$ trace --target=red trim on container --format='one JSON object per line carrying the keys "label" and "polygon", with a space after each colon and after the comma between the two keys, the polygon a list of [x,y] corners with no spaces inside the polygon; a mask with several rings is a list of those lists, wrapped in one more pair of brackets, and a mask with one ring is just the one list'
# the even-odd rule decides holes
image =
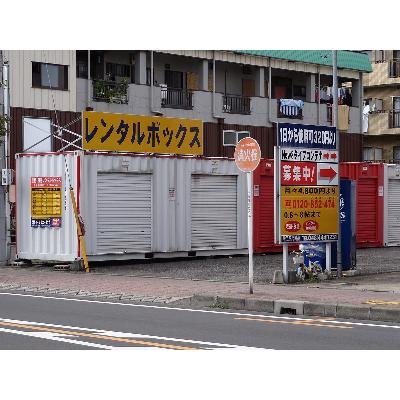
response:
{"label": "red trim on container", "polygon": [[[77,196],[76,194],[77,208],[78,214],[80,214],[80,156],[77,156],[77,177],[76,175],[77,183]],[[77,256],[80,257],[80,249],[79,236],[78,239],[78,244],[77,249],[78,247],[78,252]]]}
{"label": "red trim on container", "polygon": [[72,154],[75,152],[73,151],[67,151],[65,152],[44,152],[38,153],[40,152],[28,153],[17,153],[15,156],[15,158],[26,156],[36,156],[55,155],[65,155]]}
{"label": "red trim on container", "polygon": [[[18,253],[18,234],[17,230],[18,224],[17,225],[18,218],[17,210],[18,202],[17,204],[18,197],[17,193],[18,195],[17,176],[18,176],[17,172],[17,168],[18,164],[16,162],[15,181],[15,235],[16,253],[16,257]],[[11,212],[10,211],[10,221],[12,217]],[[11,254],[11,246],[10,248],[10,256]]]}

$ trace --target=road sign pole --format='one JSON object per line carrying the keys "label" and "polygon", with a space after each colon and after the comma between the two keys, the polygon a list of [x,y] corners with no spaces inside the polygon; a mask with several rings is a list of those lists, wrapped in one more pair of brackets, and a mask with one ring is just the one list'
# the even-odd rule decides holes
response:
{"label": "road sign pole", "polygon": [[248,244],[249,266],[249,288],[250,294],[253,294],[253,213],[252,178],[253,172],[247,172],[247,199],[248,221]]}
{"label": "road sign pole", "polygon": [[248,234],[249,273],[249,288],[250,294],[253,294],[253,193],[253,184],[252,182],[253,172],[259,164],[261,157],[261,150],[256,140],[250,137],[247,137],[240,140],[236,146],[234,156],[237,167],[242,171],[246,173],[247,187],[247,194]]}

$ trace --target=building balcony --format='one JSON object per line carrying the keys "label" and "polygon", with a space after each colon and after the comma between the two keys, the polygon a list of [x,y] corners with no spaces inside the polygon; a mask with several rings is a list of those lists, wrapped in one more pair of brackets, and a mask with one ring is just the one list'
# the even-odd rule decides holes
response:
{"label": "building balcony", "polygon": [[161,107],[166,108],[172,108],[189,110],[193,109],[193,90],[178,89],[170,88],[160,84],[161,88]]}
{"label": "building balcony", "polygon": [[[260,126],[270,126],[274,123],[278,122],[300,123],[312,125],[330,125],[329,118],[329,110],[327,104],[320,104],[312,102],[305,102],[301,113],[296,116],[281,114],[278,118],[278,99],[270,99],[260,96],[248,97],[228,95],[216,91],[214,95],[212,91],[171,89],[166,91],[163,85],[155,85],[152,90],[150,85],[128,84],[126,91],[113,92],[112,96],[106,95],[108,87],[115,85],[115,82],[106,81],[107,85],[102,85],[100,89],[96,91],[97,87],[93,82],[89,86],[87,79],[77,78],[77,93],[76,106],[78,112],[85,110],[88,105],[88,99],[92,100],[90,106],[96,111],[114,113],[144,115],[161,115],[165,117],[178,118],[199,119],[205,122],[216,122],[216,118],[222,118],[225,124],[230,124]],[[350,123],[348,133],[360,133],[360,109],[356,107],[350,107]],[[88,96],[88,88],[90,88],[90,95]]]}
{"label": "building balcony", "polygon": [[103,102],[119,104],[128,104],[129,99],[128,96],[128,85],[127,81],[118,82],[112,81],[96,80],[92,80],[93,89],[93,93],[92,97],[93,101],[99,102]]}
{"label": "building balcony", "polygon": [[223,95],[223,102],[222,111],[226,113],[237,114],[245,114],[249,115],[251,112],[250,104],[251,104],[251,97],[245,97],[234,95]]}
{"label": "building balcony", "polygon": [[279,99],[277,103],[277,114],[278,118],[301,119],[303,119],[303,113],[304,101],[300,100],[286,99]]}

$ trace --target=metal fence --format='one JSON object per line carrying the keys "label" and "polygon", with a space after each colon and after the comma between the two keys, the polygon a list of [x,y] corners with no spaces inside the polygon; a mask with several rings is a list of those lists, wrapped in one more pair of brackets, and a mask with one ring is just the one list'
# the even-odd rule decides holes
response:
{"label": "metal fence", "polygon": [[170,88],[166,87],[161,87],[161,106],[163,107],[185,109],[193,109],[193,91],[191,90]]}
{"label": "metal fence", "polygon": [[235,114],[250,114],[251,112],[250,106],[251,102],[251,98],[250,97],[246,97],[231,95],[225,95],[223,98],[223,112]]}

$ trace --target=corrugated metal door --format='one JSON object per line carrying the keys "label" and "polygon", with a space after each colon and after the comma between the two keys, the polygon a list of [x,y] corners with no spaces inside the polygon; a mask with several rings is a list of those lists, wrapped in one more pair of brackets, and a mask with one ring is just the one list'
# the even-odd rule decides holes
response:
{"label": "corrugated metal door", "polygon": [[237,176],[192,175],[191,184],[191,248],[195,250],[232,249],[237,249]]}
{"label": "corrugated metal door", "polygon": [[400,179],[389,179],[388,184],[388,225],[387,229],[388,237],[388,245],[396,245],[400,244]]}
{"label": "corrugated metal door", "polygon": [[259,228],[259,246],[268,248],[274,245],[274,180],[273,176],[266,176],[260,175],[260,183],[259,214],[253,224],[258,224]]}
{"label": "corrugated metal door", "polygon": [[362,179],[359,179],[357,187],[357,243],[363,243],[374,242],[378,241],[377,234],[377,179],[371,178],[366,178]]}
{"label": "corrugated metal door", "polygon": [[151,226],[152,222],[151,213],[151,174],[113,173],[99,173],[97,176],[97,253],[132,252],[147,252],[151,250]]}

